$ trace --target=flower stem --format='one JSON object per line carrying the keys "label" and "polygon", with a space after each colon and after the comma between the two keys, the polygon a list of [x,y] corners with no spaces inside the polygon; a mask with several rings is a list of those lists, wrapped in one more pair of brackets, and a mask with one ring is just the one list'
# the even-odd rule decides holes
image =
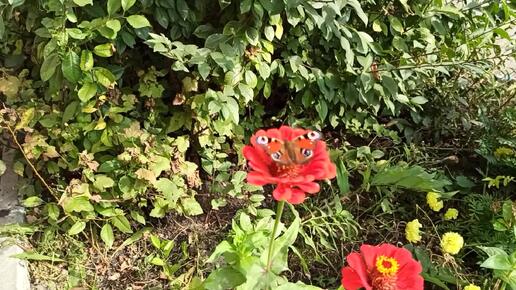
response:
{"label": "flower stem", "polygon": [[286,201],[282,200],[278,202],[277,206],[275,222],[273,228],[271,235],[270,240],[268,255],[266,270],[268,272],[270,271],[272,263],[272,259],[274,243],[275,239],[276,232],[280,222],[285,202]]}

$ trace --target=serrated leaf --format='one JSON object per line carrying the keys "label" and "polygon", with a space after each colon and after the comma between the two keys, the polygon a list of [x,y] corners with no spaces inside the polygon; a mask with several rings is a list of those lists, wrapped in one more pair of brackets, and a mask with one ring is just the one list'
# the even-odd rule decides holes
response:
{"label": "serrated leaf", "polygon": [[185,214],[193,216],[203,214],[203,212],[202,208],[199,203],[198,203],[194,197],[187,197],[189,198],[185,198],[181,199],[181,204],[185,213]]}
{"label": "serrated leaf", "polygon": [[239,83],[238,86],[240,93],[245,99],[246,102],[253,100],[254,94],[253,89],[249,86],[243,83]]}
{"label": "serrated leaf", "polygon": [[141,15],[132,15],[128,17],[127,16],[127,20],[130,25],[134,28],[139,29],[137,28],[150,27],[151,25],[150,23],[145,16]]}
{"label": "serrated leaf", "polygon": [[100,236],[102,240],[106,245],[106,246],[108,249],[112,248],[112,246],[114,242],[114,236],[112,228],[110,224],[109,223],[105,223],[101,230]]}
{"label": "serrated leaf", "polygon": [[110,188],[114,186],[114,180],[109,177],[105,175],[96,175],[95,177],[95,181],[93,185],[98,189],[103,191],[104,190],[107,188]]}
{"label": "serrated leaf", "polygon": [[75,235],[80,233],[85,229],[86,225],[87,224],[83,221],[78,221],[67,231],[68,235]]}
{"label": "serrated leaf", "polygon": [[257,78],[253,71],[247,70],[245,73],[245,81],[250,88],[255,88],[257,85]]}

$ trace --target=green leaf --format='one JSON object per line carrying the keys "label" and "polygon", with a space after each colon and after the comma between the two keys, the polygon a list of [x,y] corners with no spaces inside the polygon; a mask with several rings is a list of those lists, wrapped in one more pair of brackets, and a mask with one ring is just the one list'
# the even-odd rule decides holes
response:
{"label": "green leaf", "polygon": [[121,4],[124,11],[126,11],[130,9],[136,2],[136,0],[121,0]]}
{"label": "green leaf", "polygon": [[152,234],[153,235],[150,235],[151,244],[157,249],[160,249],[161,247],[161,240],[156,235]]}
{"label": "green leaf", "polygon": [[337,183],[341,194],[346,194],[350,192],[349,179],[349,174],[344,163],[341,159],[337,167]]}
{"label": "green leaf", "polygon": [[227,109],[228,113],[229,111],[229,116],[225,116],[227,117],[230,117],[235,124],[238,124],[239,122],[239,107],[238,103],[234,98],[230,97],[229,96],[226,102],[226,106],[222,109]]}
{"label": "green leaf", "polygon": [[431,191],[443,191],[444,186],[450,185],[450,182],[446,179],[436,179],[435,173],[431,174],[425,171],[425,169],[420,166],[410,166],[406,167],[402,166],[394,166],[392,167],[388,167],[379,172],[372,178],[371,185],[403,187],[409,189],[426,192]]}
{"label": "green leaf", "polygon": [[240,2],[240,13],[243,14],[244,14],[250,11],[253,0],[243,0],[241,1]]}
{"label": "green leaf", "polygon": [[105,175],[96,175],[95,177],[95,181],[93,185],[98,189],[102,191],[104,191],[106,188],[110,188],[114,186],[114,180],[109,177]]}
{"label": "green leaf", "polygon": [[269,78],[270,74],[270,68],[268,64],[266,63],[260,62],[262,63],[257,63],[255,66],[259,73],[262,78],[263,79],[265,80]]}
{"label": "green leaf", "polygon": [[68,235],[75,235],[80,233],[85,229],[86,225],[87,224],[83,221],[77,221],[68,231]]}
{"label": "green leaf", "polygon": [[169,179],[167,178],[160,178],[155,184],[156,189],[163,194],[166,198],[168,202],[175,204],[179,198],[181,194],[178,189],[177,185]]}
{"label": "green leaf", "polygon": [[112,72],[107,69],[101,67],[97,67],[94,72],[97,82],[104,86],[106,88],[112,88],[115,83],[116,78],[113,74]]}
{"label": "green leaf", "polygon": [[74,51],[69,51],[69,52],[65,54],[64,59],[61,66],[62,71],[65,78],[72,83],[77,83],[80,79],[82,75],[82,74],[80,66],[80,59],[77,53],[73,52]]}
{"label": "green leaf", "polygon": [[255,88],[257,85],[257,78],[253,71],[247,70],[245,73],[245,81],[250,88]]}
{"label": "green leaf", "polygon": [[412,97],[411,102],[418,105],[422,105],[428,102],[428,98],[427,100],[426,98],[421,96],[418,96],[413,98]]}
{"label": "green leaf", "polygon": [[146,224],[145,217],[138,212],[139,211],[132,210],[130,213],[131,217],[136,221],[141,224],[145,225]]}
{"label": "green leaf", "polygon": [[356,12],[358,17],[361,19],[365,26],[366,25],[367,27],[368,22],[368,18],[366,14],[364,12],[358,0],[347,0],[347,4],[351,6],[355,9]]}
{"label": "green leaf", "polygon": [[47,81],[54,75],[56,70],[59,66],[60,64],[60,60],[57,53],[52,53],[45,58],[40,69],[40,74],[41,80],[46,81]]}
{"label": "green leaf", "polygon": [[117,228],[124,233],[133,233],[133,231],[131,228],[130,222],[129,221],[125,216],[121,215],[120,216],[116,216],[111,218],[111,223]]}
{"label": "green leaf", "polygon": [[108,249],[111,249],[114,242],[114,236],[112,228],[110,224],[109,223],[105,223],[101,230],[100,236],[103,241]]}
{"label": "green leaf", "polygon": [[397,17],[389,16],[389,21],[392,29],[397,32],[402,33],[404,32],[404,30],[403,26],[401,22]]}
{"label": "green leaf", "polygon": [[88,5],[93,5],[93,0],[73,0],[73,2],[77,5],[81,7]]}
{"label": "green leaf", "polygon": [[57,204],[53,203],[47,203],[45,206],[45,208],[47,212],[49,218],[55,221],[56,220],[58,219],[60,214],[60,210]]}
{"label": "green leaf", "polygon": [[103,43],[105,44],[101,44],[94,47],[94,51],[93,52],[97,55],[101,57],[108,57],[112,56],[114,51],[114,47],[112,43]]}
{"label": "green leaf", "polygon": [[274,28],[271,26],[266,26],[264,30],[264,34],[265,34],[267,40],[272,41],[274,38]]}
{"label": "green leaf", "polygon": [[194,197],[187,197],[189,198],[185,198],[181,199],[181,204],[185,213],[185,214],[193,216],[203,214],[203,212],[202,208],[198,202],[196,201]]}
{"label": "green leaf", "polygon": [[53,256],[44,255],[39,253],[37,253],[30,251],[28,251],[23,253],[12,255],[11,257],[25,260],[44,261],[59,262],[63,262],[66,261],[62,259],[57,256],[53,257]]}
{"label": "green leaf", "polygon": [[149,27],[151,26],[150,23],[145,16],[141,15],[132,15],[128,17],[127,16],[127,20],[130,25],[134,28],[139,29],[137,28]]}
{"label": "green leaf", "polygon": [[42,204],[43,202],[43,201],[40,197],[36,196],[33,196],[26,198],[22,203],[23,206],[31,208],[32,207],[36,207]]}
{"label": "green leaf", "polygon": [[316,104],[315,108],[318,113],[321,120],[322,121],[324,122],[327,116],[328,112],[328,107],[327,103],[323,100],[322,99]]}
{"label": "green leaf", "polygon": [[88,82],[86,82],[81,88],[78,92],[78,96],[82,103],[83,102],[84,103],[90,100],[96,94],[97,90],[97,88],[95,84]]}
{"label": "green leaf", "polygon": [[63,208],[66,212],[90,212],[94,210],[94,209],[90,202],[89,203],[89,199],[87,196],[81,195],[83,196],[76,196],[69,198],[64,201]]}
{"label": "green leaf", "polygon": [[106,27],[110,28],[114,33],[115,31],[115,37],[112,38],[116,38],[116,32],[117,34],[119,30],[120,32],[121,26],[121,24],[119,20],[115,19],[111,19],[106,22]]}
{"label": "green leaf", "polygon": [[377,19],[373,22],[372,27],[373,31],[377,32],[381,32],[382,30],[381,26],[381,22]]}
{"label": "green leaf", "polygon": [[391,95],[392,96],[396,96],[398,92],[398,85],[394,79],[388,76],[383,76],[382,79],[382,84],[388,91]]}
{"label": "green leaf", "polygon": [[241,95],[245,98],[246,102],[253,100],[254,94],[252,88],[247,85],[243,83],[239,83],[238,85],[238,89],[239,89]]}
{"label": "green leaf", "polygon": [[93,56],[91,51],[87,50],[82,50],[80,60],[80,67],[82,71],[88,71],[92,69],[94,64],[94,61]]}
{"label": "green leaf", "polygon": [[246,281],[246,278],[238,271],[232,268],[226,267],[225,268],[221,268],[214,271],[210,274],[204,283],[204,287],[207,289],[214,290],[235,289]]}
{"label": "green leaf", "polygon": [[186,20],[187,19],[190,12],[190,8],[188,6],[186,1],[184,0],[176,0],[176,7],[179,14],[182,18],[182,20]]}
{"label": "green leaf", "polygon": [[490,257],[483,262],[480,266],[480,267],[492,269],[497,270],[512,270],[512,265],[508,255],[506,254],[497,254],[495,255]]}
{"label": "green leaf", "polygon": [[121,7],[121,0],[108,0],[107,3],[107,9],[108,15],[112,15],[116,13]]}
{"label": "green leaf", "polygon": [[258,45],[259,35],[258,30],[252,27],[249,27],[246,31],[246,38],[251,45]]}

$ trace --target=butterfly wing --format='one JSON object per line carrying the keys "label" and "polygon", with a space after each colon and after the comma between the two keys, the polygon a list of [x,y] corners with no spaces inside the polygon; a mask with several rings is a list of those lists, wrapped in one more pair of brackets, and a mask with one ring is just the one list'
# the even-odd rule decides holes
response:
{"label": "butterfly wing", "polygon": [[287,144],[287,151],[289,152],[290,158],[295,164],[303,164],[309,161],[313,157],[315,148],[316,148],[317,144],[321,137],[319,133],[315,131],[311,131],[306,134],[297,137]]}
{"label": "butterfly wing", "polygon": [[289,154],[286,147],[286,143],[280,139],[272,138],[263,135],[256,137],[256,143],[264,149],[266,153],[270,156],[273,161],[281,165],[288,165],[292,164]]}

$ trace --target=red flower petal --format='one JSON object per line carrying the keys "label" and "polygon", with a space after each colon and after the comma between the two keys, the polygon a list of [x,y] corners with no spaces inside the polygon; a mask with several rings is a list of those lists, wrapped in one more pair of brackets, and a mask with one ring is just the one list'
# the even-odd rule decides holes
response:
{"label": "red flower petal", "polygon": [[252,171],[247,174],[247,182],[254,185],[261,186],[268,184],[272,183],[271,182],[270,178],[268,178],[261,173],[254,171]]}
{"label": "red flower petal", "polygon": [[364,287],[367,289],[371,289],[372,288],[367,285],[365,286],[362,282],[360,276],[356,273],[354,269],[350,267],[344,267],[341,272],[342,276],[341,283],[343,287],[347,290],[356,290],[360,289]]}
{"label": "red flower petal", "polygon": [[361,282],[361,287],[365,287],[367,290],[372,289],[372,287],[368,282],[368,273],[366,265],[364,262],[362,255],[358,253],[350,253],[346,258],[348,264],[355,272],[359,278]]}
{"label": "red flower petal", "polygon": [[270,173],[269,167],[271,162],[270,160],[263,150],[257,150],[256,148],[246,145],[242,150],[244,156],[249,162],[249,164],[254,170],[262,172]]}
{"label": "red flower petal", "polygon": [[312,182],[309,182],[305,183],[300,183],[295,185],[301,190],[308,193],[316,193],[320,191],[320,187],[318,183]]}
{"label": "red flower petal", "polygon": [[299,204],[303,202],[306,196],[304,192],[304,191],[294,188],[292,188],[283,184],[279,184],[277,188],[273,191],[273,196],[276,200],[280,201],[283,200],[288,202],[292,204]]}

